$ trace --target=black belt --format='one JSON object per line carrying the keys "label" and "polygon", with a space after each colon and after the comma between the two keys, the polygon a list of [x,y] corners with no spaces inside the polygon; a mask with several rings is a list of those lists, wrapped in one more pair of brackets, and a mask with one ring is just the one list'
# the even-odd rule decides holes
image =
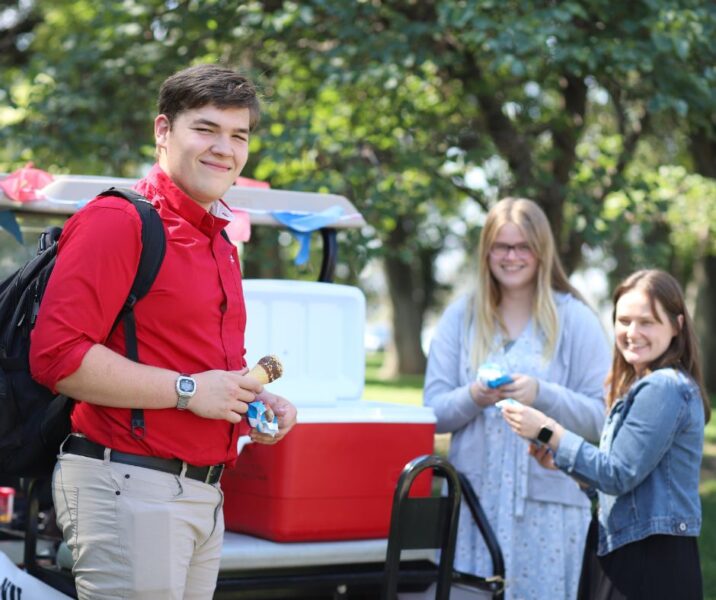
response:
{"label": "black belt", "polygon": [[[169,459],[151,456],[139,455],[110,450],[110,461],[166,472],[176,475],[180,475],[185,463],[186,465],[185,477],[213,485],[219,482],[224,469],[223,464],[202,467],[191,465],[177,459]],[[63,443],[62,452],[74,454],[96,459],[103,460],[106,448],[83,437],[72,435]]]}

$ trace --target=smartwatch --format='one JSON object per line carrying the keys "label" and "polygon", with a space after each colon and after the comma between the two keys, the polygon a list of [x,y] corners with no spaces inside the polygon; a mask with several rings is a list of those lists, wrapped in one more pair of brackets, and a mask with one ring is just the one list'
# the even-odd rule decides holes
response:
{"label": "smartwatch", "polygon": [[538,441],[544,444],[548,444],[553,434],[553,430],[546,424],[540,428],[537,437]]}
{"label": "smartwatch", "polygon": [[180,374],[177,379],[175,385],[177,396],[177,401],[176,408],[179,410],[186,410],[190,399],[195,395],[197,386],[195,379],[187,374]]}

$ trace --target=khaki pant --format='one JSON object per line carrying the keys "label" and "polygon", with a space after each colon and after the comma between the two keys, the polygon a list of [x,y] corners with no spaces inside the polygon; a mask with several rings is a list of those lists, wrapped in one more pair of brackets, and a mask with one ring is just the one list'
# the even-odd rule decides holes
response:
{"label": "khaki pant", "polygon": [[216,587],[224,528],[222,505],[223,495],[219,487],[159,471],[75,455],[61,453],[53,477],[53,494],[58,524],[72,553],[75,580],[79,600],[143,599],[150,600],[210,600]]}

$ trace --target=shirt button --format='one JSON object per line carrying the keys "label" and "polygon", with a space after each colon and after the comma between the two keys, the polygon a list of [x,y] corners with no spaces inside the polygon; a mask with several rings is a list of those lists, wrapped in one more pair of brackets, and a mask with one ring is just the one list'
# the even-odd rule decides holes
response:
{"label": "shirt button", "polygon": [[678,527],[681,532],[683,532],[687,530],[687,526],[684,522],[680,523]]}
{"label": "shirt button", "polygon": [[219,308],[221,313],[225,313],[227,310],[227,304],[226,302],[222,302]]}

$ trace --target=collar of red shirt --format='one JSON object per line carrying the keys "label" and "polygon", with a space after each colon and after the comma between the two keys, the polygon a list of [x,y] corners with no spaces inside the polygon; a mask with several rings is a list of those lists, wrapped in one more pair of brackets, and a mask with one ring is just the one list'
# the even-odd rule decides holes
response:
{"label": "collar of red shirt", "polygon": [[216,201],[211,211],[207,211],[178,187],[157,163],[152,168],[146,177],[138,182],[136,189],[151,201],[158,200],[166,202],[167,206],[208,237],[212,237],[220,232],[231,221],[232,215],[230,208],[220,199]]}

